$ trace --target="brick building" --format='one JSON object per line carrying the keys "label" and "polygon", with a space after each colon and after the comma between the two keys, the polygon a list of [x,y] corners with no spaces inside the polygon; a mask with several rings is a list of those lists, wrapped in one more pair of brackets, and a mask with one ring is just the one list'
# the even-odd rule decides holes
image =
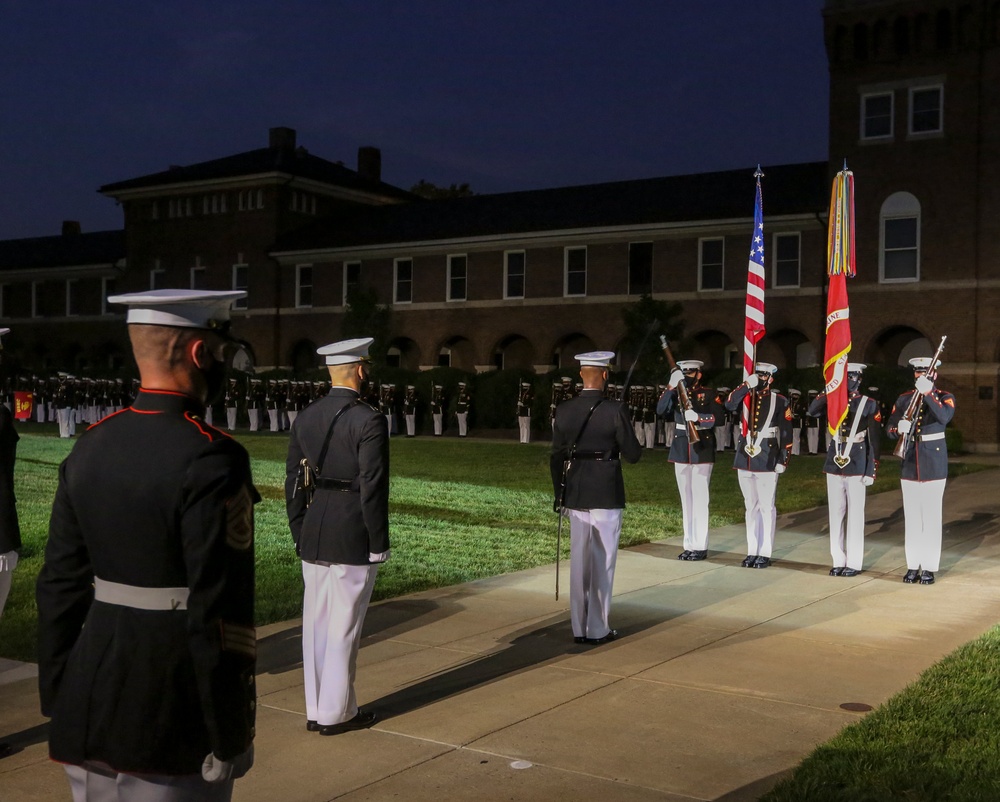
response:
{"label": "brick building", "polygon": [[[121,359],[126,350],[119,313],[99,303],[109,281],[120,291],[165,286],[248,289],[249,299],[234,323],[253,345],[258,366],[300,369],[313,364],[314,346],[338,337],[347,294],[354,286],[371,289],[393,309],[389,361],[414,370],[443,365],[478,371],[516,367],[542,372],[568,364],[574,352],[594,347],[617,349],[624,333],[619,309],[643,294],[681,304],[693,352],[713,370],[731,366],[741,350],[747,255],[752,225],[753,164],[744,170],[427,201],[381,181],[378,150],[361,148],[356,171],[311,155],[297,145],[292,129],[277,128],[266,148],[107,185],[100,190],[125,210],[124,248],[79,271],[80,261],[57,249],[45,259],[22,262],[26,240],[0,243],[0,316],[16,330],[8,347],[41,357],[43,342],[72,342],[77,368]],[[968,447],[995,451],[997,444],[1000,272],[1000,3],[992,0],[828,0],[822,19],[830,67],[830,149],[828,162],[763,167],[768,332],[758,356],[786,368],[813,365],[822,358],[825,305],[826,224],[831,178],[846,160],[856,176],[858,277],[849,282],[854,358],[881,365],[903,364],[912,354],[928,352],[947,333],[945,382],[958,398],[956,422]],[[60,297],[65,303],[38,304],[38,295]]]}

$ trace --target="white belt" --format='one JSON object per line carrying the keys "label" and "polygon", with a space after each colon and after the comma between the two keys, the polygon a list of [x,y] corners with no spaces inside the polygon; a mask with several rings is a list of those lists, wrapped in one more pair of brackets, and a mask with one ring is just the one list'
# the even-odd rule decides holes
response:
{"label": "white belt", "polygon": [[775,438],[777,435],[777,427],[768,427],[763,429],[758,432],[758,436],[761,438]]}
{"label": "white belt", "polygon": [[924,435],[917,435],[917,441],[924,442],[940,440],[945,438],[945,432],[938,432]]}
{"label": "white belt", "polygon": [[127,585],[108,581],[95,577],[94,581],[95,591],[95,600],[110,604],[146,610],[186,610],[190,590],[185,587],[143,587]]}
{"label": "white belt", "polygon": [[838,443],[859,443],[864,442],[867,436],[867,432],[863,432],[852,437],[841,437],[840,435],[836,435],[833,439]]}

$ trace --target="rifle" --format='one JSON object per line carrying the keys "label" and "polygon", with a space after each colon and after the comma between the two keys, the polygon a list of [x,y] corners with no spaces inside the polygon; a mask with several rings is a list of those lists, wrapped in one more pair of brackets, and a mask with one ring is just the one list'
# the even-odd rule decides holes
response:
{"label": "rifle", "polygon": [[[905,412],[901,419],[912,423],[916,418],[923,400],[922,394],[914,390],[913,394]],[[927,373],[927,377],[933,380],[936,376],[936,366],[944,347],[947,335],[941,337],[940,343],[931,360]],[[912,436],[911,433],[901,434],[894,450],[894,455],[900,458],[904,458]]]}
{"label": "rifle", "polygon": [[[678,394],[682,408],[686,411],[693,408],[685,385],[682,380],[677,387]],[[664,335],[660,335],[661,345],[668,362],[671,372],[678,369],[677,364],[673,356],[666,338]],[[696,424],[692,421],[685,420],[689,442],[694,443],[700,441],[700,435]]]}

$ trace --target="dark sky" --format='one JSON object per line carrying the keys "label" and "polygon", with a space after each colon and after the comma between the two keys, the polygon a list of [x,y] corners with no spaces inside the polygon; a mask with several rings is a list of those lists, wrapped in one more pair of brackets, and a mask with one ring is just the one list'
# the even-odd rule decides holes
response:
{"label": "dark sky", "polygon": [[821,0],[282,0],[99,0],[0,0],[0,239],[57,234],[63,219],[80,219],[84,232],[121,227],[122,217],[114,202],[97,194],[99,185],[265,146],[268,128],[281,125],[298,129],[298,143],[316,155],[355,167],[358,146],[373,145],[382,149],[383,180],[407,189],[422,178],[440,185],[468,182],[476,192],[495,192],[720,170],[827,158],[827,68],[822,36]]}

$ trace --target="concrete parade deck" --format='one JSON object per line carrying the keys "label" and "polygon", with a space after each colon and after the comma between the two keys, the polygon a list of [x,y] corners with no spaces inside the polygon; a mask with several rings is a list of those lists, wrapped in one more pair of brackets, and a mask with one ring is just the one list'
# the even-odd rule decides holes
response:
{"label": "concrete parade deck", "polygon": [[[826,507],[779,517],[774,566],[763,571],[740,568],[746,544],[742,525],[713,529],[707,562],[678,562],[676,538],[621,551],[611,617],[621,639],[601,646],[574,645],[568,619],[568,563],[562,563],[562,599],[554,600],[552,565],[374,604],[368,612],[356,686],[363,707],[377,709],[383,717],[372,729],[328,738],[306,732],[298,620],[260,628],[256,765],[236,786],[235,801],[254,802],[505,800],[754,800],[817,746],[865,714],[849,708],[880,705],[945,655],[997,623],[1000,598],[1000,511],[995,470],[950,479],[945,496],[945,547],[936,585],[904,585],[903,518],[899,489],[868,498],[865,572],[856,578],[830,578]],[[45,720],[39,714],[33,666],[0,661],[0,740],[13,741],[21,750],[0,762],[1,802],[69,800],[64,771],[47,759]]]}

